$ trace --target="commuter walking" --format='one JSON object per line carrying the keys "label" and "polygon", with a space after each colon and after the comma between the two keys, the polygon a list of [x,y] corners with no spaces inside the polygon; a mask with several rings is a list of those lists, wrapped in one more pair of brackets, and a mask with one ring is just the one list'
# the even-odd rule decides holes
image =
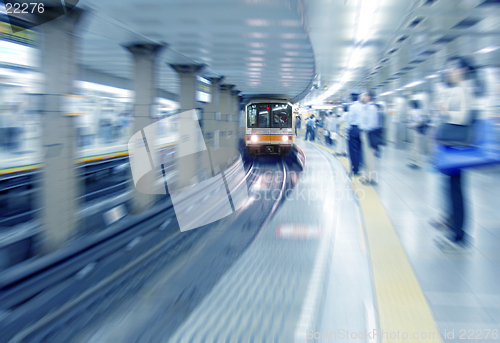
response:
{"label": "commuter walking", "polygon": [[336,148],[336,156],[347,156],[348,136],[346,128],[346,123],[348,112],[348,107],[344,105],[344,108],[339,110],[343,113],[338,114],[337,119],[337,133],[336,137],[337,141]]}
{"label": "commuter walking", "polygon": [[337,125],[337,121],[336,114],[329,114],[329,121],[328,121],[326,129],[328,130],[328,134],[330,145],[337,144],[338,144],[334,139],[335,135],[336,137]]}
{"label": "commuter walking", "polygon": [[[471,128],[477,113],[474,103],[474,97],[480,94],[482,90],[478,85],[476,70],[466,58],[462,57],[452,57],[447,62],[445,73],[445,78],[448,88],[438,106],[438,108],[442,116],[442,123],[455,124],[445,127],[456,131],[448,133],[455,139],[457,135],[456,128],[463,126]],[[444,228],[445,233],[444,237],[435,241],[442,250],[453,250],[462,246],[466,243],[466,235],[464,229],[465,208],[464,204],[463,185],[463,180],[461,171],[445,174],[449,186],[445,190],[448,202],[447,211],[444,223],[437,221],[433,223],[434,226]],[[442,136],[448,135],[444,132],[441,132]],[[439,138],[443,141],[444,137]]]}
{"label": "commuter walking", "polygon": [[307,141],[309,136],[309,140],[311,141],[314,141],[315,137],[314,138],[315,132],[315,124],[314,115],[311,115],[307,121],[306,124],[306,128],[305,141]]}
{"label": "commuter walking", "polygon": [[301,128],[301,117],[297,115],[296,117],[295,126],[295,136],[298,136],[298,133]]}
{"label": "commuter walking", "polygon": [[375,148],[379,143],[375,141],[374,134],[379,127],[377,106],[373,103],[374,95],[373,91],[363,93],[361,96],[362,108],[362,114],[360,124],[362,132],[362,140],[364,156],[364,178],[360,180],[363,184],[371,184],[373,185],[377,183],[376,160],[375,156],[376,152]]}
{"label": "commuter walking", "polygon": [[360,123],[362,116],[363,105],[358,101],[358,93],[351,93],[351,99],[353,102],[349,109],[347,116],[348,135],[349,155],[350,160],[351,164],[351,175],[358,175],[361,159],[362,152],[361,141],[361,134]]}
{"label": "commuter walking", "polygon": [[329,128],[331,120],[331,116],[327,113],[328,114],[325,114],[324,124],[323,128],[323,132],[325,144],[329,146],[332,145],[332,140],[331,142]]}
{"label": "commuter walking", "polygon": [[409,111],[408,132],[410,140],[408,151],[408,161],[407,166],[413,169],[416,169],[421,167],[423,151],[425,142],[425,137],[429,122],[428,117],[424,113],[420,101],[416,100],[411,100],[409,103]]}

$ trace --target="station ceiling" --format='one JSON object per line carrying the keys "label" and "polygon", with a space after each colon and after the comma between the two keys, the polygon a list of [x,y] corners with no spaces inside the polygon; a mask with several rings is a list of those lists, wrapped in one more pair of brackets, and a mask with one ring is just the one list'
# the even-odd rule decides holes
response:
{"label": "station ceiling", "polygon": [[[247,97],[258,94],[285,95],[289,98],[306,102],[337,99],[354,88],[374,88],[382,91],[422,77],[437,70],[435,54],[444,49],[449,54],[467,44],[466,52],[470,53],[495,44],[499,36],[499,5],[497,0],[146,0],[81,0],[79,6],[91,9],[82,38],[82,63],[86,68],[128,79],[132,78],[132,57],[122,46],[139,43],[168,44],[159,57],[159,85],[162,90],[178,94],[179,83],[178,77],[168,64],[204,64],[203,76],[225,76],[225,83],[232,84]],[[498,56],[494,54],[487,58],[493,60]]]}
{"label": "station ceiling", "polygon": [[82,38],[82,62],[86,67],[126,78],[132,77],[132,59],[121,46],[137,43],[169,44],[159,58],[160,73],[159,82],[162,89],[174,93],[178,93],[178,81],[175,73],[167,64],[205,64],[204,76],[225,76],[224,83],[233,84],[245,95],[258,94],[281,94],[294,98],[307,93],[315,73],[315,64],[313,50],[305,28],[303,15],[298,2],[286,0],[153,0],[146,1],[127,0],[84,0],[79,3],[93,10]]}

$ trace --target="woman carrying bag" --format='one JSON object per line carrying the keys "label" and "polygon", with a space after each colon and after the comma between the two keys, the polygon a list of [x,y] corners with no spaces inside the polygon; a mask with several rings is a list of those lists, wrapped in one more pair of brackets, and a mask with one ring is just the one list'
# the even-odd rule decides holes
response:
{"label": "woman carrying bag", "polygon": [[[441,123],[438,127],[436,138],[438,144],[452,148],[465,147],[470,144],[474,124],[477,117],[477,112],[475,104],[475,97],[478,93],[476,70],[465,57],[452,57],[447,62],[444,77],[448,87],[437,107],[441,114]],[[441,222],[436,220],[430,223],[435,227],[444,230],[444,236],[435,242],[444,250],[453,250],[464,246],[466,242],[464,227],[465,210],[464,205],[462,169],[457,169],[444,172],[446,185],[444,197],[447,201],[445,220]]]}

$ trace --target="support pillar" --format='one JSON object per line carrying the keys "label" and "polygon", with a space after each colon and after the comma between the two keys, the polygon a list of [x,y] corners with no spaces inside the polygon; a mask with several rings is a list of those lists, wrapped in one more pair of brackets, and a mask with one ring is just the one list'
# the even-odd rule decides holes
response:
{"label": "support pillar", "polygon": [[[84,15],[84,10],[75,8],[67,14],[46,23],[40,27],[42,32],[41,61],[41,70],[45,73],[44,84],[44,97],[42,113],[42,142],[44,149],[44,166],[42,170],[40,199],[43,240],[41,249],[46,253],[62,248],[77,234],[78,223],[76,218],[76,214],[79,204],[77,199],[81,193],[74,161],[75,157],[76,143],[75,117],[64,107],[69,95],[74,93],[73,83],[76,77],[78,65],[77,58],[78,29]],[[52,12],[58,12],[46,6],[44,16],[51,16]]]}
{"label": "support pillar", "polygon": [[[233,112],[231,108],[231,102],[232,104],[231,96],[231,92],[235,85],[222,84],[220,90],[220,107],[221,117],[219,123],[219,139],[220,147],[224,147],[226,148],[231,147],[228,140],[229,136],[230,127],[230,123],[229,119],[231,119]],[[221,158],[228,159],[232,156],[222,156]],[[218,161],[222,164],[225,161]]]}
{"label": "support pillar", "polygon": [[231,145],[234,149],[238,150],[239,119],[239,96],[238,96],[240,92],[239,90],[234,90],[231,92],[232,106],[231,105],[233,114],[231,124],[232,135],[231,138]]}
{"label": "support pillar", "polygon": [[[134,89],[135,93],[134,110],[134,125],[133,134],[154,123],[155,119],[153,117],[155,102],[155,98],[157,95],[156,76],[158,75],[157,68],[157,58],[159,54],[165,46],[152,44],[135,44],[124,47],[133,55],[134,65]],[[140,213],[151,207],[154,203],[155,199],[155,195],[142,193],[134,189],[132,204],[132,211],[135,213]],[[147,184],[153,184],[159,175],[151,173],[145,176]],[[157,153],[156,147],[150,147],[150,154]]]}
{"label": "support pillar", "polygon": [[[197,136],[192,133],[192,118],[179,118],[179,140],[184,143],[179,145],[179,155],[185,157],[178,159],[178,167],[179,175],[177,187],[181,188],[198,183],[198,173],[201,169],[202,161],[200,161],[201,155],[197,154],[190,154],[185,151],[191,151],[189,144],[199,144],[193,141]],[[197,76],[203,69],[205,65],[169,65],[179,74],[180,84],[180,92],[179,96],[180,108],[180,113],[198,108],[196,95],[197,91]]]}
{"label": "support pillar", "polygon": [[224,78],[222,77],[214,77],[209,79],[211,82],[210,90],[211,98],[211,103],[206,104],[204,113],[203,118],[203,132],[207,148],[210,147],[219,147],[219,130],[218,123],[220,119],[221,115],[220,108],[220,91],[221,83]]}
{"label": "support pillar", "polygon": [[[201,122],[202,130],[205,143],[207,149],[218,149],[220,145],[219,138],[219,132],[220,132],[218,124],[220,119],[220,85],[224,77],[213,77],[209,79],[211,83],[210,88],[211,101],[205,105]],[[215,174],[221,169],[218,163],[217,154],[211,153],[212,163],[203,155],[201,157],[201,161],[203,173],[202,177],[207,178],[212,176],[212,169]]]}

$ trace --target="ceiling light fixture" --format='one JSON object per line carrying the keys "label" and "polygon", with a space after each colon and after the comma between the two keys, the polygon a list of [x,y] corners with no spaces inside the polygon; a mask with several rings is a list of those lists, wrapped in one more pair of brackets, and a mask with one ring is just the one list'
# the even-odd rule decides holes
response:
{"label": "ceiling light fixture", "polygon": [[390,95],[394,93],[394,91],[389,91],[385,92],[379,95],[380,96],[385,96]]}
{"label": "ceiling light fixture", "polygon": [[364,58],[366,53],[366,49],[363,49],[363,47],[357,47],[352,50],[350,58],[348,64],[348,69],[355,69],[360,66]]}
{"label": "ceiling light fixture", "polygon": [[247,57],[244,59],[251,61],[261,62],[264,61],[264,58],[262,57],[249,56],[251,57]]}
{"label": "ceiling light fixture", "polygon": [[372,36],[373,32],[372,27],[375,21],[378,10],[380,6],[380,0],[360,0],[358,8],[358,12],[356,24],[355,41],[358,44],[363,44]]}
{"label": "ceiling light fixture", "polygon": [[270,20],[262,19],[247,19],[246,22],[247,25],[250,26],[267,26],[271,25],[272,22]]}
{"label": "ceiling light fixture", "polygon": [[424,83],[426,81],[420,80],[416,81],[415,81],[408,84],[402,87],[407,88],[411,88]]}
{"label": "ceiling light fixture", "polygon": [[474,53],[479,54],[484,54],[492,52],[498,50],[500,47],[500,46],[496,46],[492,45],[493,46],[488,46],[479,50]]}
{"label": "ceiling light fixture", "polygon": [[373,26],[376,20],[381,0],[358,0],[357,17],[356,15],[354,38],[354,44],[351,48],[348,64],[340,80],[340,82],[329,88],[320,98],[324,99],[336,93],[341,88],[343,84],[351,80],[353,75],[352,70],[359,67],[363,61],[367,51],[363,50],[363,46],[366,42],[373,34]]}
{"label": "ceiling light fixture", "polygon": [[428,75],[424,78],[428,79],[431,79],[439,77],[439,75],[437,74],[431,74],[429,75]]}

